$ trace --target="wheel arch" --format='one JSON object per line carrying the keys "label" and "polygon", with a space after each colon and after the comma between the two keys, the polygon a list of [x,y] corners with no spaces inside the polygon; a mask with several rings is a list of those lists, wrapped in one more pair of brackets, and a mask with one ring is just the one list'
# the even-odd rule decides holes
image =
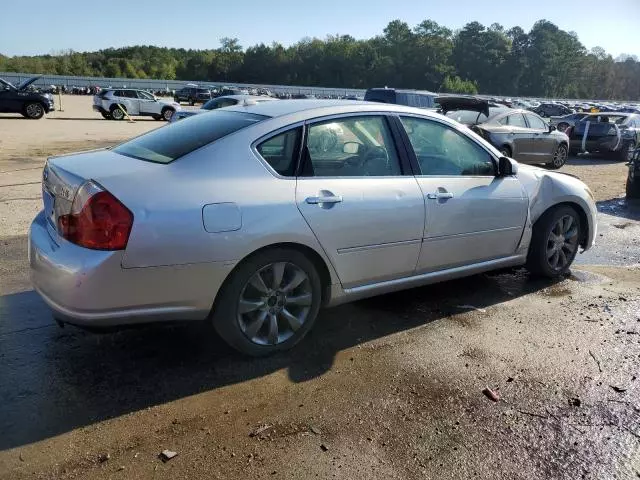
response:
{"label": "wheel arch", "polygon": [[[310,246],[301,243],[291,242],[279,242],[262,246],[245,255],[229,272],[224,281],[218,290],[219,293],[225,284],[229,281],[233,274],[238,268],[242,264],[257,255],[269,250],[278,249],[286,249],[298,251],[307,257],[315,266],[322,282],[322,306],[329,304],[331,297],[331,287],[333,283],[333,278],[331,266],[320,253]],[[219,295],[217,293],[212,308],[212,312],[215,307],[219,299]]]}
{"label": "wheel arch", "polygon": [[543,214],[553,209],[563,206],[567,206],[573,208],[577,213],[579,217],[582,229],[579,244],[583,249],[587,248],[588,242],[591,235],[591,230],[593,227],[590,223],[584,207],[578,202],[574,200],[566,200],[550,205],[538,214],[533,222],[533,227],[534,227]]}

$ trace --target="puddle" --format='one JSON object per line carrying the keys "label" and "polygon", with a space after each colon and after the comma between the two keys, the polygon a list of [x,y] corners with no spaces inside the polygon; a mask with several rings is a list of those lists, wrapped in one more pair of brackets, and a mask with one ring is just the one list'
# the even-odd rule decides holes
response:
{"label": "puddle", "polygon": [[573,281],[589,284],[598,284],[612,281],[610,278],[600,274],[579,270],[571,269],[571,275],[566,279]]}

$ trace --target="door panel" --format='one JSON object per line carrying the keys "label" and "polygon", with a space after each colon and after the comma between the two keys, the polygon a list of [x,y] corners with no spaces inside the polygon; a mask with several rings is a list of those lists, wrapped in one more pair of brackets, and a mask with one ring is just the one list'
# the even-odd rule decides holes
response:
{"label": "door panel", "polygon": [[[412,274],[416,266],[424,227],[424,200],[415,178],[409,176],[394,178],[316,178],[298,178],[296,192],[296,201],[299,209],[330,259],[344,287],[348,288],[352,286],[396,278]],[[329,200],[337,203],[322,203],[329,197],[337,197]]]}
{"label": "door panel", "polygon": [[296,200],[299,209],[330,259],[344,288],[411,275],[415,270],[424,228],[424,199],[414,176],[403,175],[398,152],[386,118],[381,115],[360,115],[345,116],[309,124],[303,154],[302,176],[297,179]]}
{"label": "door panel", "polygon": [[533,136],[533,151],[532,149],[533,161],[540,163],[544,163],[550,160],[549,156],[554,153],[557,143],[555,137],[550,134],[548,125],[539,117],[533,114],[527,113],[525,116],[531,132]]}
{"label": "door panel", "polygon": [[445,269],[513,255],[519,242],[527,216],[528,201],[518,180],[514,177],[496,177],[495,160],[492,155],[467,134],[448,125],[429,119],[404,116],[400,119],[411,145],[420,175],[416,177],[425,199],[425,227],[422,246],[416,272],[421,273]]}
{"label": "door panel", "polygon": [[508,137],[511,140],[513,147],[512,157],[518,161],[527,162],[533,161],[532,154],[534,148],[533,143],[533,137],[532,133],[528,127],[522,114],[520,112],[506,116],[507,126],[510,130]]}
{"label": "door panel", "polygon": [[[489,177],[455,177],[418,177],[418,182],[425,195],[426,209],[426,226],[417,271],[422,272],[434,271],[512,255],[516,251],[526,219],[528,204],[518,180],[514,177],[499,178]],[[445,191],[452,198],[440,198]]]}

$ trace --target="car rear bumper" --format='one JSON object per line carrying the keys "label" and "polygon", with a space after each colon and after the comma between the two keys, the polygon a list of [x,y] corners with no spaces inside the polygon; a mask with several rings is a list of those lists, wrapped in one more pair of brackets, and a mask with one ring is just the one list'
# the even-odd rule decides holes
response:
{"label": "car rear bumper", "polygon": [[63,239],[53,239],[48,230],[44,213],[40,212],[33,221],[29,233],[29,259],[32,283],[35,289],[52,309],[56,318],[67,323],[91,327],[121,326],[148,322],[178,320],[203,320],[210,312],[216,293],[233,266],[233,262],[218,262],[184,265],[126,269],[121,266],[123,251],[96,251],[77,246]]}

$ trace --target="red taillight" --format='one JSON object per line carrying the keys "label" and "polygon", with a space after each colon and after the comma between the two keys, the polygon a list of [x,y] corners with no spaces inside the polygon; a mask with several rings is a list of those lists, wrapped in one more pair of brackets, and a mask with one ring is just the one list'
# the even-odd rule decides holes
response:
{"label": "red taillight", "polygon": [[71,242],[86,248],[100,250],[121,250],[126,247],[133,222],[133,214],[117,199],[111,194],[92,182],[88,182],[81,186],[76,195],[73,202],[71,213],[58,217],[58,230],[62,237]]}

